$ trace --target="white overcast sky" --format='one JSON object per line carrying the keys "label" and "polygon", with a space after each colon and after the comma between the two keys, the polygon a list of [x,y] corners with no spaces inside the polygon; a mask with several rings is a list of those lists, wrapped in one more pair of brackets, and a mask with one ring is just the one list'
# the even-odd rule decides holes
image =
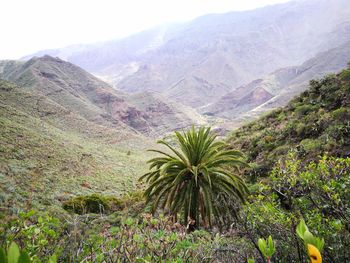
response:
{"label": "white overcast sky", "polygon": [[239,11],[252,9],[268,5],[285,2],[290,0],[0,0],[0,59],[14,59],[43,49],[58,48],[73,44],[98,42],[127,36],[163,23],[187,21],[201,15],[211,13],[221,13],[235,10]]}

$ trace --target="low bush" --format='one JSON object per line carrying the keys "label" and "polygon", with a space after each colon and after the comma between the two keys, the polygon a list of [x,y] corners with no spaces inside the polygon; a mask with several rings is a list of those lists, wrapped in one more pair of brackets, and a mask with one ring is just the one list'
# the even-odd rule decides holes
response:
{"label": "low bush", "polygon": [[65,210],[79,214],[85,214],[90,213],[103,214],[122,209],[122,203],[119,199],[112,197],[104,197],[97,194],[93,194],[88,196],[78,196],[64,202],[63,207]]}
{"label": "low bush", "polygon": [[340,121],[349,121],[350,119],[350,110],[348,108],[342,107],[338,109],[333,111],[332,114],[332,116],[335,120]]}
{"label": "low bush", "polygon": [[322,150],[323,144],[323,142],[321,140],[317,139],[305,139],[300,142],[300,145],[305,152],[307,153],[312,152],[316,152]]}

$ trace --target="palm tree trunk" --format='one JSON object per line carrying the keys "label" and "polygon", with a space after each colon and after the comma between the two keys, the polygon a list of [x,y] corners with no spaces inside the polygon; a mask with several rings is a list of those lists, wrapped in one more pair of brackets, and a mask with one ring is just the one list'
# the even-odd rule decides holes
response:
{"label": "palm tree trunk", "polygon": [[204,205],[204,198],[202,192],[200,195],[200,210],[201,218],[203,222],[204,227],[207,228],[208,228],[208,224],[207,220],[206,213],[207,212]]}
{"label": "palm tree trunk", "polygon": [[188,232],[193,232],[199,225],[199,188],[198,186],[194,186],[193,189],[191,196],[189,212],[188,224],[187,225]]}

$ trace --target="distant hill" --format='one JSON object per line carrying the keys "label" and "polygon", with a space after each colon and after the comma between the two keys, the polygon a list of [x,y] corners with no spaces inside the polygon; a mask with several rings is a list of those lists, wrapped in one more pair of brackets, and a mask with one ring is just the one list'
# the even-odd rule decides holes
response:
{"label": "distant hill", "polygon": [[[46,55],[42,57],[35,57],[26,62],[21,63],[14,61],[0,61],[0,77],[16,83],[34,94],[46,97],[53,101],[65,109],[86,119],[87,120],[106,127],[112,127],[123,132],[128,132],[133,133],[140,132],[147,135],[157,136],[173,130],[190,126],[193,124],[201,123],[201,118],[195,111],[188,109],[183,109],[170,101],[161,97],[147,93],[130,96],[114,89],[108,84],[104,82],[82,69],[66,61]],[[151,105],[147,105],[147,101],[150,101]]]}
{"label": "distant hill", "polygon": [[[298,0],[249,11],[207,15],[186,23],[156,28],[127,38],[93,45],[75,46],[57,50],[49,50],[41,52],[58,56],[77,64],[97,75],[112,82],[119,89],[129,92],[157,91],[167,98],[199,109],[215,102],[227,93],[234,93],[238,88],[258,79],[265,79],[267,75],[283,68],[301,65],[321,52],[325,52],[350,42],[350,6],[347,0]],[[245,93],[238,90],[240,96],[248,96],[248,110],[274,97],[278,90],[271,92],[260,88],[254,93]]]}
{"label": "distant hill", "polygon": [[246,153],[249,161],[255,163],[253,171],[260,175],[264,175],[269,170],[273,167],[273,163],[287,154],[290,149],[294,149],[302,160],[308,160],[317,159],[320,154],[327,153],[333,156],[349,157],[350,153],[350,67],[336,75],[332,74],[320,80],[312,80],[307,90],[289,102],[287,106],[275,110],[257,120],[245,125],[232,133],[227,140],[233,148],[237,148]]}
{"label": "distant hill", "polygon": [[275,108],[286,105],[290,99],[304,91],[308,86],[309,80],[320,78],[327,74],[337,72],[344,68],[350,60],[350,41],[338,47],[318,54],[314,57],[308,60],[299,66],[289,67],[280,69],[260,79],[255,80],[228,93],[215,102],[199,109],[202,113],[213,116],[217,116],[241,122],[258,116],[262,113]]}

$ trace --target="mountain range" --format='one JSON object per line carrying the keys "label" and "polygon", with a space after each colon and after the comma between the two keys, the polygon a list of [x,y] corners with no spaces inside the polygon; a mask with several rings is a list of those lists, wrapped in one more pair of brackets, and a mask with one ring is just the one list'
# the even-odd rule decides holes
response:
{"label": "mountain range", "polygon": [[[145,163],[153,155],[144,151],[155,147],[154,138],[164,137],[170,132],[194,125],[204,125],[217,126],[215,130],[224,133],[263,113],[287,104],[289,100],[306,89],[309,81],[340,70],[350,61],[350,7],[347,0],[299,0],[249,11],[207,15],[186,23],[165,25],[122,39],[88,45],[77,45],[54,50],[44,50],[19,60],[0,60],[0,178],[4,183],[0,185],[0,203],[8,200],[27,201],[31,199],[57,203],[73,195],[101,192],[116,195],[136,188],[136,179],[146,170]],[[298,118],[299,111],[306,110],[302,102],[298,102],[292,110],[285,109],[274,113],[273,123],[264,119],[252,124],[254,136],[250,136],[252,131],[245,126],[229,139],[233,145],[249,153],[250,159],[260,165],[265,150],[273,146],[273,158],[283,150],[281,143],[285,138],[273,142],[271,146],[265,137],[271,133],[276,137],[275,130],[281,129],[289,139],[289,127],[296,126],[287,119],[292,118],[299,125],[293,132],[293,136],[306,133],[320,120],[305,118],[309,127],[304,127]],[[318,94],[318,116],[324,117],[322,100],[327,92],[338,92],[326,83],[327,90]],[[312,97],[304,95],[299,98],[307,100],[306,108],[314,110]],[[323,126],[322,140],[334,132]],[[329,148],[335,151],[338,144],[335,138]],[[334,106],[332,101],[333,108],[327,114],[337,114],[338,106]],[[339,100],[348,108],[348,98]],[[243,137],[238,136],[242,130],[248,133]],[[277,124],[280,118],[284,121],[285,126]],[[305,141],[302,145],[309,147],[310,141]],[[296,145],[294,141],[287,141],[291,146]],[[348,91],[343,86],[341,95]],[[308,133],[304,139],[312,139]]]}
{"label": "mountain range", "polygon": [[165,25],[122,39],[90,45],[79,45],[53,50],[45,50],[25,58],[46,54],[56,56],[76,64],[113,85],[115,89],[130,93],[155,92],[168,99],[193,108],[201,113],[236,120],[238,115],[251,116],[285,104],[290,98],[305,89],[308,80],[342,69],[349,60],[347,49],[350,42],[350,8],[347,0],[298,0],[248,11],[206,15],[185,23]]}
{"label": "mountain range", "polygon": [[46,55],[42,57],[35,57],[25,62],[11,61],[4,61],[0,62],[0,78],[16,83],[32,93],[50,99],[69,113],[75,114],[95,124],[115,129],[120,131],[132,133],[140,133],[150,136],[157,136],[173,130],[183,128],[194,124],[203,122],[203,118],[191,108],[184,107],[180,107],[175,103],[163,98],[159,95],[146,92],[130,95],[114,89],[108,84],[99,79],[82,69],[70,63],[57,58]]}

